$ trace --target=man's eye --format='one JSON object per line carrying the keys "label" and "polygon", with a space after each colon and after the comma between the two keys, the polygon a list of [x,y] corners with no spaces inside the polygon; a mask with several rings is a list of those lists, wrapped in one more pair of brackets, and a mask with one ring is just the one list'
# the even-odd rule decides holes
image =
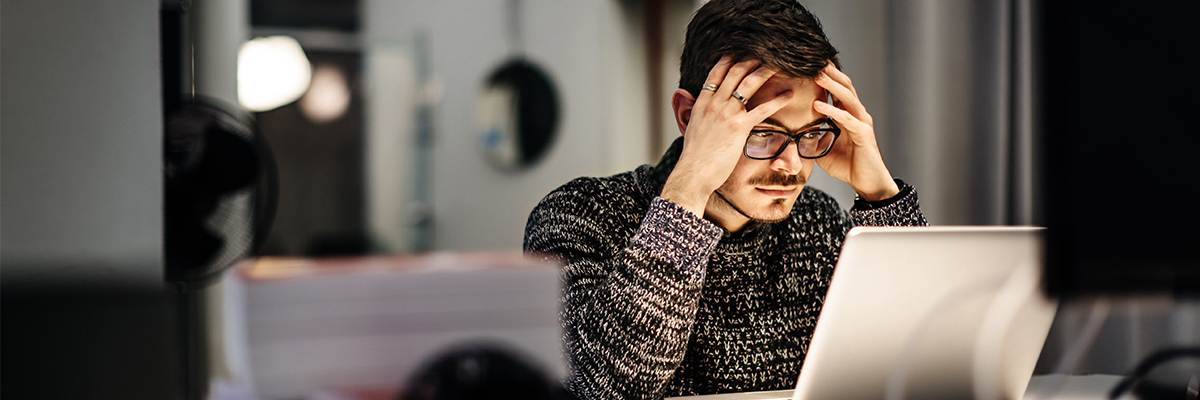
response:
{"label": "man's eye", "polygon": [[778,133],[779,132],[764,130],[755,130],[751,132],[751,133],[759,137],[769,137]]}

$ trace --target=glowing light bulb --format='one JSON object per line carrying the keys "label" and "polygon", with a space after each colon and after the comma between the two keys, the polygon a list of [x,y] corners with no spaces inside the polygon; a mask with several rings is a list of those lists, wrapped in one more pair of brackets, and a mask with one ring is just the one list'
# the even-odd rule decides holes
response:
{"label": "glowing light bulb", "polygon": [[239,102],[248,110],[257,112],[271,110],[290,103],[301,97],[308,89],[312,76],[312,68],[300,44],[293,38],[285,36],[272,36],[253,39],[243,44],[239,50],[238,61],[238,92]]}
{"label": "glowing light bulb", "polygon": [[352,95],[345,75],[341,69],[336,66],[328,64],[319,64],[314,67],[310,88],[299,100],[298,105],[305,116],[315,123],[320,124],[325,124],[336,120],[344,115],[349,107]]}

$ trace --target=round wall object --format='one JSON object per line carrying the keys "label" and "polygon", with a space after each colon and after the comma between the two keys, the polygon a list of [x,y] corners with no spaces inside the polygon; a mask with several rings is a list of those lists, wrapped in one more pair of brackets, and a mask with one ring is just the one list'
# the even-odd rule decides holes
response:
{"label": "round wall object", "polygon": [[544,156],[555,138],[560,112],[559,99],[554,85],[544,71],[525,59],[516,59],[500,66],[488,78],[477,107],[478,118],[481,130],[480,142],[490,163],[502,170],[515,171],[534,165]]}

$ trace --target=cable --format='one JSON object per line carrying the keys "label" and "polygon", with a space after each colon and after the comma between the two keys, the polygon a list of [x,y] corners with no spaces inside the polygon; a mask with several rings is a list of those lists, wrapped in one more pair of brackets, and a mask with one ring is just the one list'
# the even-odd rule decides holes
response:
{"label": "cable", "polygon": [[1135,368],[1129,375],[1117,384],[1109,394],[1109,400],[1115,400],[1130,389],[1144,377],[1149,372],[1156,367],[1166,362],[1179,358],[1191,357],[1200,358],[1200,348],[1168,348],[1154,353],[1144,359]]}

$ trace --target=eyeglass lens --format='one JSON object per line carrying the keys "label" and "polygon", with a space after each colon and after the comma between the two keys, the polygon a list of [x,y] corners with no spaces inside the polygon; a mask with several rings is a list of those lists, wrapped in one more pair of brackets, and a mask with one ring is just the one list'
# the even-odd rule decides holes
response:
{"label": "eyeglass lens", "polygon": [[[767,131],[759,131],[750,133],[745,146],[745,152],[748,157],[755,158],[771,158],[780,154],[789,141],[789,137],[783,133]],[[832,132],[818,129],[799,134],[795,138],[799,152],[802,157],[812,158],[821,157],[831,146],[835,137]]]}

